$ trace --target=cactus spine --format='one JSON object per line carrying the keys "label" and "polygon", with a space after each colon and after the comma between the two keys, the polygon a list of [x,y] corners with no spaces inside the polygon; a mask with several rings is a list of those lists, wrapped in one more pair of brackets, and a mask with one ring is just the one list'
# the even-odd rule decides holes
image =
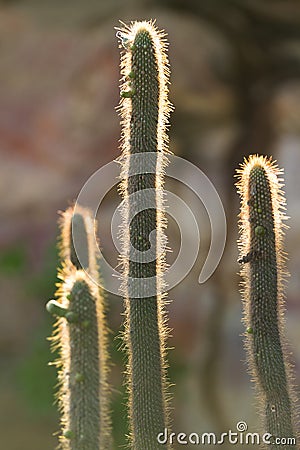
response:
{"label": "cactus spine", "polygon": [[55,363],[58,368],[59,390],[57,396],[61,412],[61,421],[62,433],[59,438],[61,450],[106,450],[110,448],[110,422],[108,414],[108,394],[107,379],[108,371],[106,345],[106,329],[102,294],[97,283],[98,279],[97,254],[94,237],[95,229],[94,222],[88,210],[76,206],[75,213],[73,208],[69,208],[61,217],[61,231],[60,254],[62,265],[58,275],[61,280],[56,295],[57,301],[51,300],[47,305],[48,311],[58,317],[52,339],[53,349],[59,348],[59,360]]}
{"label": "cactus spine", "polygon": [[[250,366],[258,392],[265,424],[265,430],[274,437],[285,438],[295,438],[294,418],[293,414],[290,381],[290,369],[285,356],[285,348],[282,343],[283,331],[283,284],[285,273],[285,257],[282,249],[284,210],[285,201],[282,190],[281,170],[271,160],[261,156],[251,156],[244,164],[239,171],[238,189],[241,196],[240,231],[241,235],[239,244],[241,257],[239,261],[242,265],[241,273],[244,280],[244,288],[243,292],[246,333],[246,344]],[[269,447],[275,449],[286,449],[295,448],[295,445],[280,445],[275,443]]]}
{"label": "cactus spine", "polygon": [[[127,383],[129,394],[129,410],[132,448],[136,450],[151,450],[165,447],[158,444],[157,435],[165,429],[167,420],[165,339],[168,332],[163,309],[163,272],[165,261],[165,253],[163,249],[165,220],[163,210],[163,173],[167,160],[166,156],[167,144],[166,126],[171,108],[167,98],[169,72],[164,35],[155,28],[153,22],[136,22],[117,31],[125,49],[121,61],[121,70],[123,77],[120,108],[122,120],[122,145],[121,170],[123,203],[123,252],[121,256],[123,265],[123,283],[125,295],[126,320],[125,329],[125,341],[128,351]],[[148,174],[146,169],[149,154],[155,170]],[[150,232],[156,231],[155,242],[152,248],[150,242]],[[137,154],[145,159],[136,164],[134,159]],[[143,252],[147,252],[152,250],[152,258],[147,259]],[[139,258],[135,257],[136,249],[139,253]]]}

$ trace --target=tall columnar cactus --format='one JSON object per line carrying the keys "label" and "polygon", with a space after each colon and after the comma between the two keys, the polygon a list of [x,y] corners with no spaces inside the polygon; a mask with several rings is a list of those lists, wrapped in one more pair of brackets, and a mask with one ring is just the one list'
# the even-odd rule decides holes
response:
{"label": "tall columnar cactus", "polygon": [[108,391],[107,380],[108,370],[106,344],[106,336],[107,332],[105,323],[103,297],[99,289],[98,282],[97,254],[94,237],[94,222],[88,210],[77,207],[74,215],[73,208],[69,208],[62,216],[61,223],[61,233],[60,254],[62,265],[58,275],[61,280],[56,295],[59,299],[48,301],[47,310],[58,317],[52,338],[53,348],[59,350],[59,359],[55,363],[58,368],[59,390],[57,395],[61,412],[62,433],[59,438],[60,442],[60,448],[66,450],[106,450],[110,448],[110,422],[108,412]]}
{"label": "tall columnar cactus", "polygon": [[[282,190],[281,170],[271,160],[261,156],[251,156],[244,164],[239,171],[238,189],[241,196],[240,231],[240,262],[242,266],[241,273],[244,280],[244,287],[243,291],[246,332],[246,343],[251,370],[257,387],[265,424],[265,430],[274,437],[295,437],[294,420],[290,381],[290,368],[286,360],[286,350],[283,342],[283,284],[285,272],[285,258],[282,246],[284,223],[284,209],[285,201]],[[295,446],[279,445],[274,444],[269,448],[276,449],[284,449],[295,448]]]}
{"label": "tall columnar cactus", "polygon": [[[167,420],[165,339],[167,334],[163,304],[163,272],[165,261],[164,243],[163,182],[164,167],[167,162],[166,154],[167,144],[166,126],[171,108],[167,98],[169,73],[164,35],[155,28],[153,22],[135,22],[129,26],[119,30],[118,34],[125,49],[121,61],[123,80],[121,88],[122,145],[122,194],[124,199],[123,216],[123,252],[122,256],[126,314],[125,339],[128,350],[127,382],[129,393],[129,408],[131,435],[131,446],[136,450],[151,450],[164,447],[158,444],[157,435],[165,429]],[[151,246],[150,235],[154,230],[156,233]],[[148,171],[152,163],[152,173]]]}

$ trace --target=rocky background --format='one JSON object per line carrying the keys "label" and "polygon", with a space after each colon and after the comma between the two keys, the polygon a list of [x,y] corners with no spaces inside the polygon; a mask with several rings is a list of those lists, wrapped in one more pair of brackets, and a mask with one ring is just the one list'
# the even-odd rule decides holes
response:
{"label": "rocky background", "polygon": [[[115,109],[119,101],[119,50],[114,28],[120,21],[157,18],[157,26],[168,32],[171,75],[170,98],[176,108],[171,118],[170,150],[199,166],[212,180],[222,199],[228,220],[228,237],[225,253],[218,269],[208,282],[200,286],[197,281],[209,241],[208,221],[203,212],[203,246],[194,269],[184,281],[170,292],[171,302],[168,307],[173,337],[170,341],[170,378],[173,383],[173,414],[175,431],[192,432],[235,430],[238,420],[245,420],[253,433],[259,429],[253,393],[246,369],[242,340],[241,309],[236,245],[238,204],[233,175],[244,156],[253,153],[272,155],[285,170],[286,193],[290,228],[285,235],[290,275],[287,291],[286,329],[296,368],[296,384],[300,385],[300,330],[299,326],[300,214],[300,3],[295,0],[261,2],[254,0],[176,0],[104,1],[13,0],[0,3],[0,214],[2,218],[0,225],[0,447],[9,450],[49,450],[55,448],[58,417],[53,401],[56,369],[46,364],[52,360],[47,339],[51,332],[52,321],[45,311],[45,304],[54,294],[56,274],[57,211],[65,209],[77,196],[85,181],[99,168],[119,155],[120,121]],[[122,381],[123,357],[118,350],[118,336],[122,321],[122,301],[118,296],[108,295],[111,336],[114,435],[117,449],[125,443],[126,425]],[[99,222],[100,239],[107,258],[113,263],[118,258],[107,229],[119,195],[115,189],[103,205]],[[170,220],[168,235],[176,256],[179,234],[175,224]],[[184,195],[179,184],[167,184],[177,195]]]}

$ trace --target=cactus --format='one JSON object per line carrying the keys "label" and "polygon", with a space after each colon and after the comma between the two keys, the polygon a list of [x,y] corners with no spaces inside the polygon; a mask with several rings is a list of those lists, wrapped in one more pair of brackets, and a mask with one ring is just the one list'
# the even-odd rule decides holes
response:
{"label": "cactus", "polygon": [[[163,34],[157,30],[152,22],[136,22],[119,30],[118,34],[125,49],[121,61],[121,70],[123,77],[120,108],[122,120],[122,169],[121,173],[122,181],[121,192],[123,196],[123,253],[121,257],[123,265],[123,284],[125,295],[126,320],[125,327],[125,341],[128,351],[127,384],[129,395],[130,439],[132,448],[136,450],[166,448],[158,444],[157,435],[163,431],[168,421],[165,342],[168,332],[163,304],[165,299],[162,294],[165,253],[163,247],[165,240],[163,232],[165,221],[163,210],[163,173],[167,160],[166,154],[167,146],[166,126],[171,108],[167,98],[167,87],[169,71]],[[150,242],[150,234],[153,230],[157,231],[153,248]],[[146,166],[151,161],[156,172],[148,174]],[[152,257],[148,259],[145,254],[152,251]],[[136,164],[136,155],[143,156]],[[136,250],[141,257],[136,258]],[[137,171],[138,166],[141,173]]]}
{"label": "cactus", "polygon": [[90,212],[86,209],[77,204],[75,208],[70,207],[61,215],[60,226],[61,231],[59,247],[60,247],[60,257],[64,264],[79,270],[86,269],[93,279],[97,280],[99,271],[98,270],[97,263],[98,253],[95,245],[96,239],[96,233],[95,224]]}
{"label": "cactus", "polygon": [[[110,422],[108,412],[108,389],[107,382],[108,370],[106,346],[106,327],[105,323],[103,298],[98,286],[97,263],[97,254],[93,238],[94,228],[93,221],[88,210],[77,207],[75,212],[71,207],[62,215],[61,231],[60,255],[62,262],[62,267],[59,271],[59,277],[62,281],[58,285],[57,293],[58,301],[50,300],[47,305],[47,310],[58,318],[52,337],[52,348],[59,350],[59,359],[55,363],[58,368],[59,390],[57,396],[61,412],[61,420],[62,432],[59,438],[61,450],[106,450],[110,448]],[[81,260],[86,270],[81,269]]]}
{"label": "cactus", "polygon": [[[291,369],[286,359],[286,351],[283,339],[283,283],[285,275],[285,257],[282,247],[284,223],[284,208],[285,202],[282,190],[281,172],[272,160],[261,156],[250,156],[239,171],[238,191],[241,197],[240,230],[241,236],[239,244],[240,252],[241,273],[244,280],[243,298],[244,302],[244,320],[246,327],[245,338],[250,370],[253,375],[258,392],[265,424],[265,430],[274,437],[295,438],[295,431],[293,405],[293,396],[291,388]],[[269,447],[275,449],[285,449],[296,448],[292,445],[279,445],[274,444]]]}

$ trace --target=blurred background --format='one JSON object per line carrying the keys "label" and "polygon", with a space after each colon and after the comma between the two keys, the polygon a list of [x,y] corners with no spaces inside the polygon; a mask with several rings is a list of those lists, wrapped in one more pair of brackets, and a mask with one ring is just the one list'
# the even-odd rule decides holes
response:
{"label": "blurred background", "polygon": [[[186,158],[204,171],[213,182],[223,202],[228,222],[228,236],[224,255],[216,272],[204,285],[199,285],[197,279],[209,246],[209,222],[202,204],[177,182],[167,182],[167,188],[183,197],[194,210],[200,210],[201,251],[193,270],[168,296],[172,301],[167,307],[172,336],[169,342],[169,377],[172,383],[172,413],[175,432],[194,432],[235,430],[237,421],[246,420],[250,432],[258,431],[260,423],[254,401],[254,393],[246,367],[242,336],[243,331],[237,257],[237,218],[239,202],[234,185],[234,171],[249,153],[272,155],[284,169],[290,229],[285,233],[290,275],[287,288],[286,332],[295,364],[296,384],[300,386],[300,293],[300,207],[300,5],[299,1],[213,0],[102,0],[50,0],[2,0],[0,4],[0,186],[1,198],[0,249],[0,433],[1,447],[10,450],[48,450],[56,448],[59,419],[53,400],[56,380],[54,368],[47,364],[54,359],[47,338],[51,333],[53,320],[45,311],[45,304],[55,293],[57,255],[56,248],[58,211],[63,210],[75,199],[84,183],[99,167],[119,156],[120,127],[116,107],[119,101],[119,50],[114,28],[121,21],[157,18],[157,26],[168,33],[171,74],[170,99],[176,108],[171,117],[170,148],[176,155]],[[122,298],[107,294],[109,309],[108,319],[111,331],[110,350],[113,366],[111,377],[115,449],[124,446],[127,429],[124,390],[122,386],[124,355],[118,350],[123,308]],[[117,260],[117,252],[111,240],[109,224],[119,198],[115,188],[103,203],[99,220],[99,234],[104,254],[113,265]],[[180,234],[175,222],[170,218],[167,232],[173,253],[167,255],[171,264],[178,251]]]}

